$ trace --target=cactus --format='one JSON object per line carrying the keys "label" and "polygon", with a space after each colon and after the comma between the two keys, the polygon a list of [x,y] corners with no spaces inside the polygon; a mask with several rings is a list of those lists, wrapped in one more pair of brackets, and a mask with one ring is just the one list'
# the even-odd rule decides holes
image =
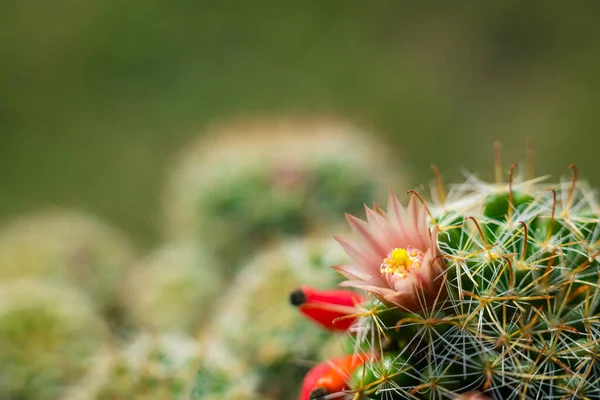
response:
{"label": "cactus", "polygon": [[219,272],[221,265],[209,254],[191,241],[164,244],[141,261],[129,271],[123,289],[129,313],[138,326],[162,332],[177,331],[189,334],[195,334],[201,325],[210,318],[212,307],[209,307],[216,296],[222,291],[224,283]]}
{"label": "cactus", "polygon": [[324,120],[290,119],[243,121],[213,127],[195,143],[189,146],[176,164],[169,182],[166,199],[165,226],[169,237],[199,237],[200,241],[215,251],[232,273],[239,263],[251,253],[279,236],[300,235],[317,232],[342,219],[342,212],[362,210],[364,200],[371,200],[392,180],[401,184],[403,179],[395,172],[394,163],[372,138],[346,123]]}
{"label": "cactus", "polygon": [[413,192],[407,209],[391,193],[386,213],[381,208],[367,209],[367,222],[349,216],[349,222],[358,240],[337,239],[357,263],[336,268],[349,279],[341,284],[368,292],[371,299],[355,307],[354,313],[359,319],[349,330],[347,341],[357,357],[367,351],[378,356],[340,377],[346,382],[339,393],[330,393],[315,383],[311,394],[301,396],[301,400],[321,398],[384,399],[444,399],[467,398],[516,399],[600,399],[600,292],[600,212],[595,193],[579,180],[574,166],[572,179],[550,186],[541,178],[524,179],[515,175],[515,165],[510,169],[508,183],[504,183],[497,162],[497,183],[489,184],[472,176],[446,194],[438,174],[438,184],[433,191],[433,202],[428,204]]}
{"label": "cactus", "polygon": [[123,234],[94,217],[80,212],[52,210],[30,214],[16,219],[0,229],[0,280],[5,282],[26,278],[39,279],[60,284],[78,286],[90,296],[94,305],[110,320],[111,324],[122,321],[123,304],[119,296],[117,287],[125,272],[135,259],[135,251],[131,244]]}
{"label": "cactus", "polygon": [[104,352],[109,340],[109,331],[95,313],[85,297],[77,290],[69,287],[51,286],[46,283],[32,280],[20,280],[0,284],[0,398],[5,399],[42,400],[54,400],[64,395],[68,388],[76,384],[86,376],[93,368],[98,357]]}
{"label": "cactus", "polygon": [[73,387],[64,400],[109,400],[118,399],[141,400],[145,399],[162,400],[188,400],[191,394],[193,379],[198,366],[199,354],[199,347],[196,341],[184,335],[173,333],[158,335],[143,332],[136,335],[131,342],[121,346],[111,348],[100,370],[82,380],[79,385]]}
{"label": "cactus", "polygon": [[[303,282],[320,287],[330,287],[338,282],[336,274],[325,266],[347,262],[348,258],[334,241],[325,242],[320,238],[291,240],[257,254],[238,274],[222,297],[215,305],[215,313],[212,320],[206,325],[201,336],[204,360],[197,382],[197,399],[212,398],[237,398],[231,393],[230,386],[237,381],[247,381],[244,399],[254,397],[262,399],[287,399],[299,386],[308,365],[307,361],[316,356],[319,349],[332,335],[298,319],[294,310],[279,301],[280,297],[297,288]],[[227,382],[220,385],[209,385],[210,382]]]}
{"label": "cactus", "polygon": [[261,378],[258,371],[242,355],[233,353],[227,342],[215,335],[204,339],[201,343],[201,352],[200,363],[192,393],[191,400],[265,400],[260,392]]}

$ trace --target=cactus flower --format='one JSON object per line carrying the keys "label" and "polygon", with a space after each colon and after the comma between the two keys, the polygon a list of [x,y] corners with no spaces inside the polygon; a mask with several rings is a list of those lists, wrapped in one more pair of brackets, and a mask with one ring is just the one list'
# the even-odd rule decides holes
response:
{"label": "cactus flower", "polygon": [[346,331],[354,322],[356,318],[351,315],[356,313],[355,306],[363,301],[361,297],[358,293],[347,290],[336,290],[320,291],[303,285],[301,288],[291,293],[290,297],[290,301],[293,305],[298,306],[301,313],[317,324],[329,330],[342,331]]}
{"label": "cactus flower", "polygon": [[349,279],[340,285],[363,289],[374,294],[385,302],[393,304],[405,310],[416,311],[431,307],[442,287],[442,278],[443,260],[438,256],[437,239],[437,232],[431,232],[428,226],[426,208],[418,202],[417,196],[413,194],[406,209],[400,203],[396,196],[390,190],[387,212],[366,207],[367,222],[350,215],[346,217],[357,239],[353,241],[343,238],[335,238],[357,264],[337,266],[333,268]]}

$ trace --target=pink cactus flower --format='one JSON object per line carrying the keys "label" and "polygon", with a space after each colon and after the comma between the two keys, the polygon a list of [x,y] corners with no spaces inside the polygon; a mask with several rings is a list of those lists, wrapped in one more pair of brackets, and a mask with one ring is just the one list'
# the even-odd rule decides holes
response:
{"label": "pink cactus flower", "polygon": [[403,207],[395,195],[390,190],[387,212],[366,207],[367,222],[350,215],[346,215],[357,240],[335,237],[356,264],[336,266],[335,269],[349,279],[340,285],[363,289],[372,293],[386,303],[395,305],[404,310],[417,312],[431,307],[443,290],[442,283],[443,259],[439,257],[437,243],[437,227],[432,230],[428,227],[426,207],[420,203],[416,195],[412,193],[407,209]]}

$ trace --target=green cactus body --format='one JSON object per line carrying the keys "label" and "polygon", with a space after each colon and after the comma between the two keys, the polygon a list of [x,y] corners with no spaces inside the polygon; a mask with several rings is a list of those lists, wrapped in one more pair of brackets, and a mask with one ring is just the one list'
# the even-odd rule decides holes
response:
{"label": "green cactus body", "polygon": [[46,283],[32,280],[20,280],[0,285],[0,398],[5,399],[42,400],[53,400],[64,396],[68,388],[76,384],[93,370],[94,364],[106,348],[109,340],[109,331],[103,322],[94,312],[84,295],[73,288],[61,286],[51,286]]}
{"label": "green cactus body", "polygon": [[375,200],[378,193],[383,193],[387,183],[392,180],[401,184],[405,180],[393,171],[388,153],[369,137],[347,123],[337,121],[276,118],[272,120],[241,121],[213,127],[196,143],[192,144],[178,160],[170,178],[166,201],[165,220],[169,237],[196,237],[222,260],[230,277],[235,274],[235,269],[253,252],[282,236],[297,236],[321,232],[332,224],[343,222],[343,213],[362,210],[364,202]]}
{"label": "green cactus body", "polygon": [[122,233],[93,216],[74,211],[49,210],[20,217],[0,229],[0,282],[6,282],[22,279],[38,279],[60,284],[76,285],[89,296],[94,304],[110,322],[111,326],[123,322],[123,303],[118,291],[118,285],[136,258],[136,251],[126,236]]}
{"label": "green cactus body", "polygon": [[200,248],[192,241],[166,243],[150,254],[129,271],[126,282],[122,286],[129,314],[138,325],[151,330],[162,332],[181,332],[195,335],[201,325],[210,318],[212,311],[211,304],[217,295],[222,292],[224,283],[219,271],[221,267],[210,253]]}
{"label": "green cactus body", "polygon": [[[347,395],[375,399],[453,399],[474,391],[492,399],[600,399],[600,364],[597,360],[600,348],[600,211],[594,193],[575,178],[552,187],[540,180],[516,181],[506,184],[487,184],[469,176],[467,183],[453,189],[446,200],[427,205],[427,227],[437,235],[436,253],[443,262],[441,272],[434,278],[440,280],[439,290],[433,296],[420,286],[422,303],[418,309],[401,310],[404,303],[385,289],[367,287],[375,296],[383,298],[383,303],[363,305],[374,310],[383,306],[388,314],[384,323],[373,313],[359,319],[354,330],[355,350],[364,351],[365,345],[381,355],[379,360],[369,362],[355,372],[346,389]],[[381,265],[381,273],[390,279],[400,279],[424,266],[401,269],[408,255],[418,257],[418,252],[391,252]],[[367,257],[376,253],[381,243],[386,243],[371,226],[383,224],[383,218],[370,213],[367,227],[351,220],[354,229],[366,239]],[[402,372],[396,380],[386,378],[382,364]],[[348,270],[351,277],[362,277],[359,267]],[[391,357],[399,363],[398,367],[385,361]],[[411,214],[398,213],[402,218],[409,219]],[[388,206],[387,219],[395,211]]]}
{"label": "green cactus body", "polygon": [[66,400],[107,400],[120,399],[141,400],[145,399],[162,400],[186,400],[190,398],[195,374],[199,364],[199,344],[191,338],[181,334],[169,334],[155,335],[148,333],[140,333],[129,343],[124,346],[110,349],[106,356],[101,370],[81,381],[79,385],[73,388]]}

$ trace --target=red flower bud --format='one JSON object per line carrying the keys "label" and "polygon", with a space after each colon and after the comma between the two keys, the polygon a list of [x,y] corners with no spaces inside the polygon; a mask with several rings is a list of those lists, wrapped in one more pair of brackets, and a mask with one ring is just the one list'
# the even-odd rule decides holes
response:
{"label": "red flower bud", "polygon": [[299,400],[309,400],[311,392],[315,389],[317,380],[318,380],[327,372],[331,369],[331,365],[328,361],[317,365],[310,370],[306,375],[304,379],[300,395]]}
{"label": "red flower bud", "polygon": [[357,312],[355,306],[363,301],[361,297],[358,293],[346,290],[336,290],[320,291],[309,287],[304,286],[290,294],[290,302],[294,305],[299,307],[300,312],[317,324],[329,330],[334,330],[345,331],[354,323],[355,318],[351,316]]}
{"label": "red flower bud", "polygon": [[326,395],[340,392],[348,388],[348,380],[352,373],[360,366],[374,357],[366,354],[353,354],[326,361],[317,365],[307,373],[304,380],[299,400],[311,400],[319,398]]}

